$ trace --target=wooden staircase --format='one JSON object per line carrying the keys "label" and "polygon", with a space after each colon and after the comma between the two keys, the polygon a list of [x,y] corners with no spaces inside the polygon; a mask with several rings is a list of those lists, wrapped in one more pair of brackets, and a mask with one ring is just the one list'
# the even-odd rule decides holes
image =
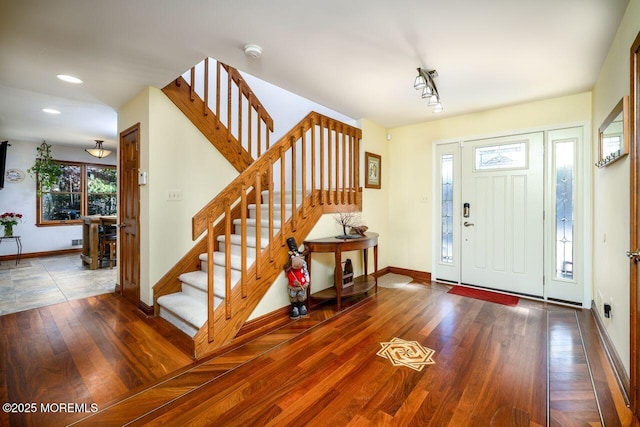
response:
{"label": "wooden staircase", "polygon": [[[192,237],[197,244],[154,286],[155,312],[174,324],[192,339],[193,357],[199,358],[231,343],[238,332],[277,277],[288,259],[286,239],[291,236],[301,243],[323,214],[343,210],[348,206],[361,207],[361,189],[359,185],[359,150],[360,130],[312,111],[272,147],[266,139],[259,138],[256,144],[249,143],[244,151],[260,155],[249,165],[238,160],[243,156],[233,155],[238,167],[245,165],[239,176],[192,218]],[[183,79],[166,91],[190,99],[193,91]],[[213,130],[221,121],[213,117],[210,125],[199,128],[215,134],[207,138],[220,144],[220,128]],[[238,138],[223,129],[225,136],[222,146],[234,146]],[[236,148],[227,153],[243,151]],[[191,70],[192,82],[196,73]],[[210,109],[207,116],[215,115]]]}
{"label": "wooden staircase", "polygon": [[[270,135],[273,131],[273,120],[260,101],[252,91],[237,69],[209,58],[208,57],[162,89],[165,94],[218,150],[240,173],[270,146]],[[212,61],[215,66],[211,67]]]}

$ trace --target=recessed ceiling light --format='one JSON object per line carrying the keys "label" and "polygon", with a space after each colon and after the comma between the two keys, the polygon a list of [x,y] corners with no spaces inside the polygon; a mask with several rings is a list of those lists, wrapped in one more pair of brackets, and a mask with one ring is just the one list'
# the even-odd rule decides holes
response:
{"label": "recessed ceiling light", "polygon": [[58,77],[57,78],[66,82],[76,84],[80,84],[84,82],[80,79],[70,75],[60,74],[56,76]]}
{"label": "recessed ceiling light", "polygon": [[49,108],[43,108],[42,111],[49,114],[60,114],[61,112],[57,110]]}

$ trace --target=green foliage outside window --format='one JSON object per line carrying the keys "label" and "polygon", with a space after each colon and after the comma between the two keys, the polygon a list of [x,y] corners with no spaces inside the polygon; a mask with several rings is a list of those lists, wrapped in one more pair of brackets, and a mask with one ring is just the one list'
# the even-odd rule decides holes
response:
{"label": "green foliage outside window", "polygon": [[92,215],[101,215],[108,216],[117,214],[117,169],[112,166],[62,162],[62,174],[57,182],[51,186],[50,190],[40,194],[40,207],[39,224],[50,224],[74,222],[79,222],[81,216]]}

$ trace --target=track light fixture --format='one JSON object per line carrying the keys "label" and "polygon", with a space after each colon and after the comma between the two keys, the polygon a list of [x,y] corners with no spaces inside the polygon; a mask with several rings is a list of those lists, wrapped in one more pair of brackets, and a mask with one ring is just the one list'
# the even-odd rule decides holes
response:
{"label": "track light fixture", "polygon": [[94,148],[89,149],[85,149],[86,152],[93,156],[98,158],[102,158],[108,156],[112,151],[103,148],[102,145],[103,141],[101,140],[95,140],[96,144]]}
{"label": "track light fixture", "polygon": [[428,71],[422,68],[417,68],[418,74],[414,82],[414,89],[422,91],[422,98],[428,100],[427,106],[433,107],[433,113],[439,113],[443,111],[443,109],[438,91],[434,81],[434,78],[438,76],[437,70],[432,70]]}

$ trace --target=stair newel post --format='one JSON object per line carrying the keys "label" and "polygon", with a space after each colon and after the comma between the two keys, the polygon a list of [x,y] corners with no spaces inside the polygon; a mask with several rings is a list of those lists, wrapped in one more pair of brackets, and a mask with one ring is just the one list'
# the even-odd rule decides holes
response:
{"label": "stair newel post", "polygon": [[227,198],[225,201],[225,273],[225,300],[226,318],[230,319],[232,314],[231,311],[231,301],[232,297],[231,290],[231,201]]}
{"label": "stair newel post", "polygon": [[297,159],[297,154],[296,147],[297,143],[296,139],[292,135],[291,140],[291,190],[292,230],[294,233],[297,229],[297,214],[296,191],[296,181],[297,175],[296,171]]}
{"label": "stair newel post", "polygon": [[204,116],[208,116],[209,106],[209,101],[208,103],[209,95],[209,57],[206,57],[204,61],[204,97],[203,112]]}
{"label": "stair newel post", "polygon": [[241,293],[243,298],[247,297],[246,296],[246,290],[245,286],[247,279],[247,203],[246,186],[242,183],[241,190]]}
{"label": "stair newel post", "polygon": [[270,262],[274,262],[273,251],[274,219],[274,194],[273,187],[274,189],[273,174],[273,166],[271,162],[267,166],[268,197],[269,213],[268,232],[269,238],[268,237],[269,256]]}
{"label": "stair newel post", "polygon": [[306,188],[307,182],[306,178],[307,174],[306,159],[307,147],[306,130],[308,125],[306,122],[307,127],[301,127],[302,139],[301,162],[301,169],[302,167],[301,176],[302,177],[301,184],[301,203],[302,215],[303,219],[307,217],[306,206]]}
{"label": "stair newel post", "polygon": [[325,200],[325,127],[324,129],[325,119],[320,119],[319,129],[320,133],[320,181],[319,185],[320,191],[320,204],[324,206]]}
{"label": "stair newel post", "polygon": [[208,215],[207,220],[207,315],[208,337],[208,341],[211,342],[214,340],[214,326],[215,322],[214,301],[214,265],[213,256],[215,240],[214,231],[214,219],[212,215]]}
{"label": "stair newel post", "polygon": [[281,230],[281,242],[282,246],[286,246],[285,219],[286,221],[285,212],[285,193],[286,189],[285,184],[285,149],[283,145],[280,148],[280,208]]}
{"label": "stair newel post", "polygon": [[316,206],[315,198],[316,182],[316,128],[315,117],[312,117],[310,122],[311,134],[311,196],[311,202],[312,208]]}
{"label": "stair newel post", "polygon": [[261,216],[262,212],[261,187],[261,174],[258,172],[256,172],[255,177],[255,182],[254,186],[255,190],[256,214],[256,258],[255,262],[256,270],[256,279],[260,279],[261,275],[261,267],[260,269],[261,261],[262,250],[261,239]]}

